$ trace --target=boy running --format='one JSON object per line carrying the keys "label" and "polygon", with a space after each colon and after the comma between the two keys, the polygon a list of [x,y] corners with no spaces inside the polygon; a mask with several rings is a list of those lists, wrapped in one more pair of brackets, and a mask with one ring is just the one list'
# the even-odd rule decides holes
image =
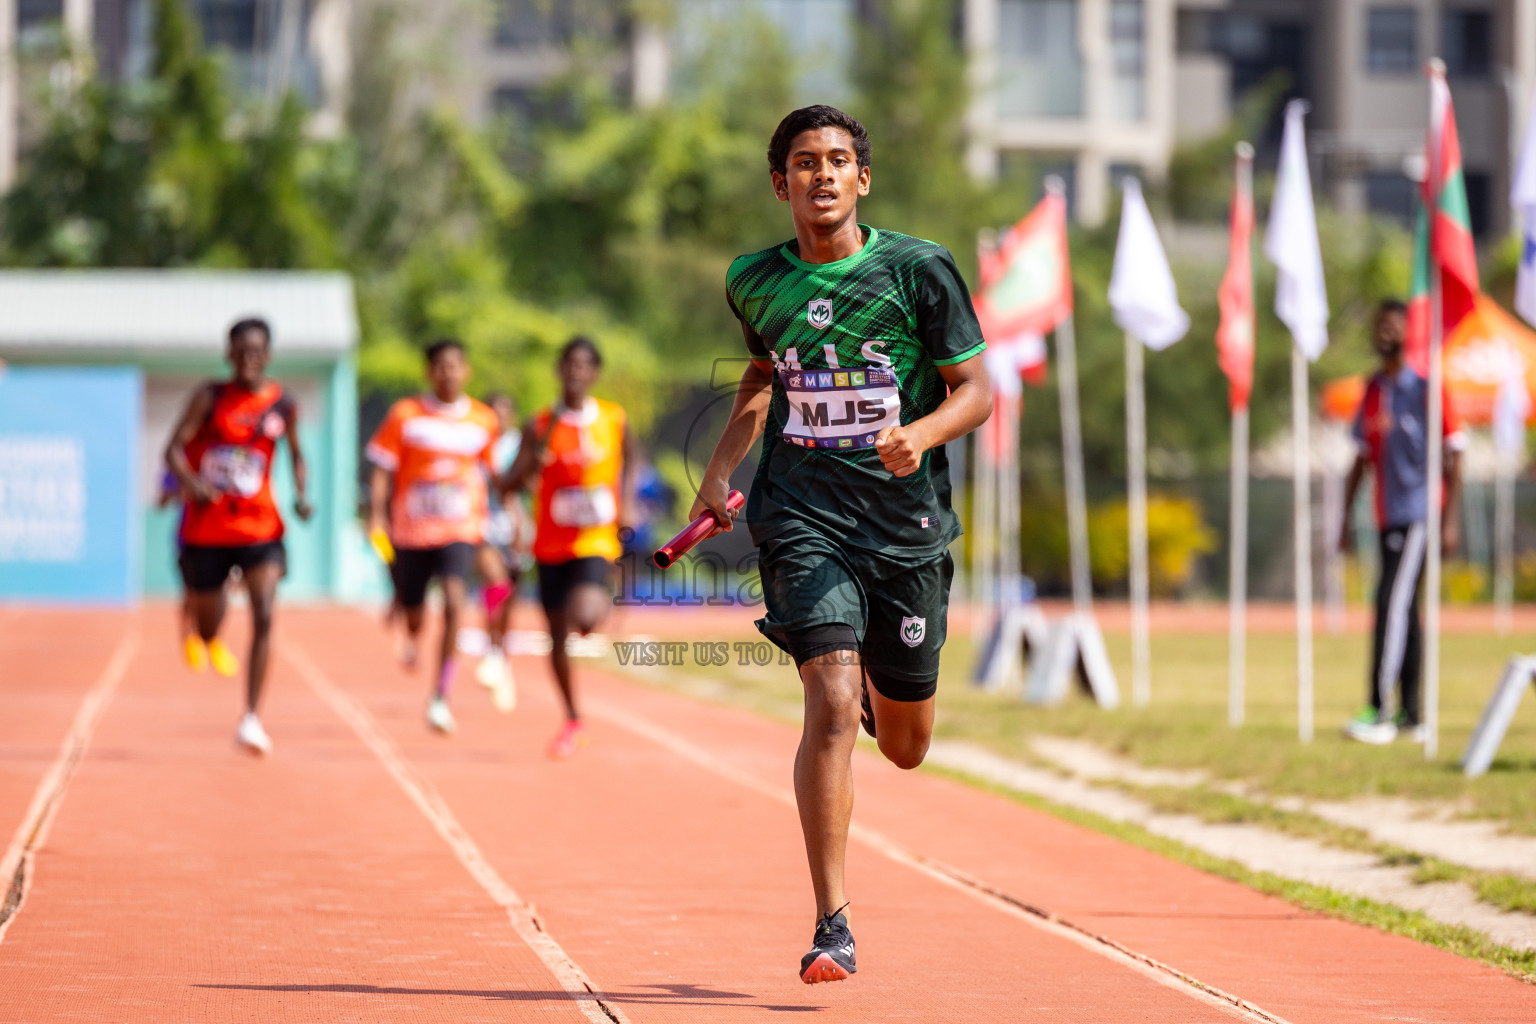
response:
{"label": "boy running", "polygon": [[[456,641],[477,548],[483,543],[487,509],[486,473],[497,434],[495,413],[463,392],[471,372],[462,344],[449,338],[432,343],[425,351],[430,392],[396,401],[365,449],[373,468],[370,483],[370,533],[386,531],[396,554],[391,569],[397,603],[402,610],[409,639],[407,665],[412,665],[424,619],[426,591],[433,578],[441,580],[444,597],[444,627],[439,646],[436,680],[427,712],[427,722],[436,732],[451,733],[456,726],[448,701],[456,667]],[[486,581],[488,585],[506,582],[500,577]]]}
{"label": "boy running", "polygon": [[286,573],[285,528],[271,489],[271,467],[279,439],[286,436],[291,454],[295,489],[294,514],[307,521],[312,511],[306,497],[307,469],[297,433],[297,406],[280,384],[265,377],[271,349],[270,328],[261,319],[246,319],[230,327],[227,358],[233,369],[231,381],[207,383],[195,392],[165,449],[165,460],[187,497],[180,533],[182,548],[179,562],[197,635],[212,653],[229,663],[219,671],[234,674],[233,659],[217,638],[226,607],[225,582],[238,566],[251,603],[252,635],[247,667],[246,712],[236,731],[236,743],[255,754],[268,754],[273,746],[256,713],[268,668],[272,619],[278,582]]}
{"label": "boy running", "polygon": [[728,531],[728,478],[760,435],[764,443],[746,512],[759,553],[766,614],[757,627],[795,659],[804,688],[806,714],[793,776],[817,911],[812,948],[800,961],[799,975],[806,984],[845,979],[857,970],[843,880],[852,799],[851,754],[861,719],[887,759],[907,770],[921,764],[928,749],[953,566],[947,547],[961,532],[952,508],[945,444],[984,423],[991,409],[990,385],[979,356],[985,347],[970,299],[950,253],[938,244],[858,224],[856,204],[870,189],[870,147],[864,126],[836,108],[815,106],[793,111],[778,125],[767,151],[774,194],[790,207],[796,238],[733,262],[727,276],[727,300],[740,321],[749,359],[727,424],[702,479],[690,518],[710,509]]}
{"label": "boy running", "polygon": [[620,526],[627,525],[633,506],[634,462],[626,415],[621,407],[588,394],[601,371],[601,356],[593,341],[579,335],[566,344],[557,363],[563,393],[559,404],[535,416],[526,427],[518,455],[502,482],[503,491],[513,491],[538,472],[533,553],[537,566],[539,589],[551,636],[551,663],[565,707],[566,721],[549,746],[549,756],[558,759],[573,757],[588,741],[578,712],[566,640],[572,630],[585,637],[599,626],[613,605],[608,583],[613,562],[621,555]]}

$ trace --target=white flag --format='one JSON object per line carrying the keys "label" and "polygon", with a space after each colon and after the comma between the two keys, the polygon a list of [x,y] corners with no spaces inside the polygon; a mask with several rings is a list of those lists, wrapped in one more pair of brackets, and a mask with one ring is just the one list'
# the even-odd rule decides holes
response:
{"label": "white flag", "polygon": [[1123,201],[1117,244],[1108,296],[1117,324],[1152,350],[1164,350],[1183,337],[1189,327],[1189,318],[1179,305],[1174,279],[1138,181],[1132,177],[1122,181]]}
{"label": "white flag", "polygon": [[1496,397],[1492,419],[1492,431],[1496,449],[1502,457],[1514,459],[1524,454],[1526,438],[1526,425],[1530,412],[1530,400],[1523,365],[1519,374],[1511,374],[1503,380]]}
{"label": "white flag", "polygon": [[1529,120],[1519,164],[1513,180],[1510,199],[1513,214],[1521,233],[1521,254],[1518,268],[1514,304],[1515,310],[1529,322],[1536,323],[1536,98],[1533,98]]}
{"label": "white flag", "polygon": [[1265,254],[1278,269],[1275,306],[1278,318],[1290,329],[1295,344],[1310,361],[1316,361],[1327,346],[1328,304],[1303,132],[1303,118],[1308,107],[1305,101],[1293,100],[1287,105],[1278,172],[1265,240]]}

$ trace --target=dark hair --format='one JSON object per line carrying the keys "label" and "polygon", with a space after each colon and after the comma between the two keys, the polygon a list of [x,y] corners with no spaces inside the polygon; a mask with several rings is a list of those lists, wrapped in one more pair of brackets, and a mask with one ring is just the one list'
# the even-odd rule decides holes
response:
{"label": "dark hair", "polygon": [[798,136],[804,132],[829,127],[843,130],[850,135],[859,168],[869,167],[871,160],[871,149],[866,129],[857,119],[834,107],[823,105],[814,105],[793,110],[781,120],[770,141],[767,154],[770,171],[786,174],[790,147]]}
{"label": "dark hair", "polygon": [[441,338],[430,343],[424,350],[426,360],[429,365],[433,363],[445,352],[452,350],[457,351],[461,356],[466,354],[463,344],[455,338]]}
{"label": "dark hair", "polygon": [[597,367],[602,368],[602,357],[595,343],[589,337],[582,335],[573,336],[562,348],[557,362],[562,364],[572,356],[577,350],[585,350],[589,355]]}
{"label": "dark hair", "polygon": [[269,325],[264,319],[258,317],[242,318],[229,327],[228,340],[232,343],[248,331],[260,331],[264,338],[267,349],[271,348],[271,333]]}
{"label": "dark hair", "polygon": [[1395,297],[1389,297],[1381,300],[1378,305],[1376,313],[1377,317],[1388,314],[1407,315],[1407,306],[1402,300]]}

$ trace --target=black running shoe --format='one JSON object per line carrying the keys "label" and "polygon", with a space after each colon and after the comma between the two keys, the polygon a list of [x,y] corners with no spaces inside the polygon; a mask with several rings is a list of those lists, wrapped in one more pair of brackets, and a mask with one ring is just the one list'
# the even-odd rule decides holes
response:
{"label": "black running shoe", "polygon": [[871,738],[876,738],[876,727],[869,690],[868,675],[863,675],[861,683],[861,725]]}
{"label": "black running shoe", "polygon": [[844,915],[839,911],[824,915],[816,924],[812,949],[801,959],[800,979],[806,984],[844,980],[857,971],[854,942]]}

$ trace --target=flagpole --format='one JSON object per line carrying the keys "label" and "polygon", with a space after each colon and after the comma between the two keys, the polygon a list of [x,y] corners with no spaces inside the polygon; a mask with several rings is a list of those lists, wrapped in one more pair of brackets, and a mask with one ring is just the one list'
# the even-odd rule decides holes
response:
{"label": "flagpole", "polygon": [[[1441,272],[1434,243],[1436,211],[1432,206],[1426,210],[1430,234],[1430,261],[1429,290],[1430,318],[1427,429],[1426,444],[1428,485],[1425,631],[1424,642],[1424,696],[1425,758],[1434,760],[1438,752],[1440,661],[1440,608],[1443,478],[1443,370],[1441,363],[1443,340],[1443,302]],[[1432,99],[1431,104],[1431,131],[1435,144],[1430,147],[1430,195],[1437,202],[1443,184],[1444,168],[1440,165],[1442,124],[1435,123],[1440,112]],[[1435,57],[1428,62],[1427,73],[1432,80],[1444,81],[1446,70],[1443,61]]]}
{"label": "flagpole", "polygon": [[1148,582],[1145,405],[1143,344],[1127,330],[1125,334],[1126,389],[1129,545],[1129,577],[1132,638],[1132,695],[1135,706],[1144,707],[1150,703],[1150,665],[1148,607]]}
{"label": "flagpole", "polygon": [[1306,357],[1299,346],[1292,343],[1292,404],[1294,445],[1293,460],[1293,507],[1295,563],[1295,593],[1297,640],[1297,671],[1298,735],[1301,742],[1308,743],[1313,739],[1313,689],[1311,520],[1308,367]]}
{"label": "flagpole", "polygon": [[[1248,544],[1249,438],[1249,408],[1247,400],[1232,410],[1231,498],[1229,540],[1229,724],[1233,728],[1243,725],[1245,714],[1246,606]],[[1253,148],[1248,142],[1239,142],[1236,147],[1238,200],[1251,208]],[[1249,337],[1253,334],[1251,321]]]}
{"label": "flagpole", "polygon": [[[1079,404],[1079,390],[1075,354],[1075,317],[1070,313],[1056,326],[1057,373],[1062,436],[1064,481],[1068,523],[1071,582],[1074,611],[1081,616],[1092,615],[1092,595],[1088,540],[1084,466]],[[1044,182],[1048,194],[1065,197],[1065,183],[1059,175],[1049,175]]]}

